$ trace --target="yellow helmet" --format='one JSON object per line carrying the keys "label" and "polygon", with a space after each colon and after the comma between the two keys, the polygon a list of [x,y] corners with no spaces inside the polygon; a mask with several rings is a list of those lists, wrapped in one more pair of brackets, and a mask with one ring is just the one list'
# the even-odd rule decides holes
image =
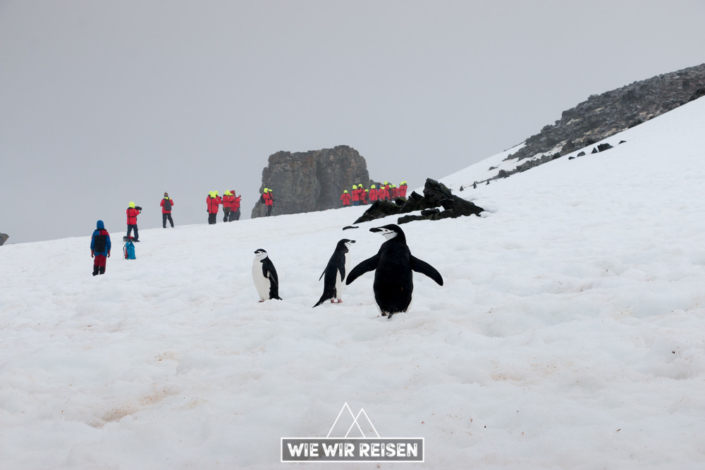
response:
{"label": "yellow helmet", "polygon": [[130,202],[129,204],[129,208],[135,208],[135,204],[134,202]]}
{"label": "yellow helmet", "polygon": [[376,187],[374,184],[370,187],[373,189],[377,188]]}
{"label": "yellow helmet", "polygon": [[344,193],[348,193],[348,191],[346,190],[344,190]]}
{"label": "yellow helmet", "polygon": [[384,184],[386,185],[389,183],[386,181],[384,181]]}
{"label": "yellow helmet", "polygon": [[355,185],[352,186],[353,189],[357,189],[357,186]]}

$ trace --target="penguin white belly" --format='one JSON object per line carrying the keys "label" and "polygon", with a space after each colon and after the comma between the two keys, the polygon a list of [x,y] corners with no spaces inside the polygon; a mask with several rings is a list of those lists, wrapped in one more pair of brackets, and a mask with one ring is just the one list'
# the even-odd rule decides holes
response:
{"label": "penguin white belly", "polygon": [[[336,282],[335,286],[336,290],[336,296],[338,301],[342,301],[342,296],[346,289],[345,278],[341,278],[339,269],[336,274]],[[349,262],[349,258],[347,253],[343,256],[345,256],[345,264],[344,262],[345,269],[345,276],[347,277],[350,269]]]}
{"label": "penguin white belly", "polygon": [[269,300],[270,284],[270,280],[264,277],[262,267],[262,262],[256,259],[253,264],[252,273],[253,280],[256,288],[261,300]]}

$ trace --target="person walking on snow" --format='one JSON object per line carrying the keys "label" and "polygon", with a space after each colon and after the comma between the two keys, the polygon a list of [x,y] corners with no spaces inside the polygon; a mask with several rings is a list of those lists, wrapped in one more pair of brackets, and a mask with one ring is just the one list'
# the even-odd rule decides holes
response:
{"label": "person walking on snow", "polygon": [[347,190],[344,190],[343,193],[340,198],[342,202],[343,206],[343,207],[350,206],[351,202],[351,197]]}
{"label": "person walking on snow", "polygon": [[106,269],[106,258],[110,257],[111,247],[111,242],[109,234],[105,228],[102,220],[97,220],[96,229],[93,233],[91,239],[91,255],[94,259],[93,276],[100,274],[104,274]]}
{"label": "person walking on snow", "polygon": [[359,195],[360,205],[364,205],[367,203],[365,202],[366,196],[366,191],[361,184],[358,184],[358,189]]}
{"label": "person walking on snow", "polygon": [[354,206],[358,206],[359,204],[359,193],[357,187],[357,185],[353,185],[352,190],[352,205]]}
{"label": "person walking on snow", "polygon": [[373,203],[377,201],[378,197],[378,192],[376,188],[376,185],[372,184],[369,193],[369,199],[370,203]]}
{"label": "person walking on snow", "polygon": [[240,214],[241,196],[237,196],[235,190],[230,190],[231,194],[234,198],[232,202],[231,209],[231,214],[230,221],[239,220]]}
{"label": "person walking on snow", "polygon": [[235,198],[228,189],[224,194],[222,201],[223,206],[224,216],[223,222],[229,222],[231,218],[232,205]]}
{"label": "person walking on snow", "polygon": [[408,189],[407,181],[402,181],[399,188],[399,196],[405,198],[407,193],[407,187]]}
{"label": "person walking on snow", "polygon": [[218,195],[217,191],[211,191],[208,196],[206,202],[207,202],[208,222],[210,224],[216,224],[217,220],[218,207],[222,202],[221,198]]}
{"label": "person walking on snow", "polygon": [[171,214],[172,208],[174,204],[173,200],[169,197],[167,192],[164,193],[164,198],[161,200],[160,205],[162,209],[163,228],[166,228],[166,223],[168,219],[172,228],[174,228],[174,223]]}
{"label": "person walking on snow", "polygon": [[267,211],[266,216],[270,216],[272,212],[273,208],[273,204],[275,201],[272,190],[268,188],[264,188],[264,193],[263,191],[262,199],[264,202],[267,209]]}
{"label": "person walking on snow", "polygon": [[137,216],[141,213],[142,207],[136,206],[134,202],[130,202],[128,208],[126,212],[127,216],[127,238],[129,239],[131,233],[134,229],[134,241],[137,242],[139,241],[138,229],[137,224]]}

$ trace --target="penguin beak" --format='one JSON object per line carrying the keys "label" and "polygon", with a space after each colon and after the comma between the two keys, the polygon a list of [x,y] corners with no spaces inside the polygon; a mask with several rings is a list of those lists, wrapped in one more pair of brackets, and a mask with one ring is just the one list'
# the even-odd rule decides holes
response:
{"label": "penguin beak", "polygon": [[384,230],[380,228],[372,228],[368,231],[375,233],[381,232]]}

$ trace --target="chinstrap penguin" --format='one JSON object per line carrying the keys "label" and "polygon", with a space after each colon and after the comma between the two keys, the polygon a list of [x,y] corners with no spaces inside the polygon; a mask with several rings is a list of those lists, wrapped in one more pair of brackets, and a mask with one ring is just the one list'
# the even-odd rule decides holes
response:
{"label": "chinstrap penguin", "polygon": [[252,274],[254,283],[260,298],[260,303],[268,299],[275,299],[282,300],[279,296],[278,290],[279,288],[279,283],[276,270],[267,253],[264,249],[259,249],[255,251],[255,258],[253,262]]}
{"label": "chinstrap penguin", "polygon": [[405,234],[398,225],[391,224],[383,227],[369,229],[374,233],[379,233],[384,236],[386,240],[376,255],[358,264],[349,274],[346,281],[347,285],[351,284],[355,279],[367,272],[375,270],[373,288],[376,302],[383,316],[391,318],[394,314],[406,311],[411,303],[413,291],[413,270],[429,277],[442,286],[443,282],[441,274],[429,264],[412,256],[406,242]]}
{"label": "chinstrap penguin", "polygon": [[346,286],[344,282],[347,274],[350,272],[349,263],[349,247],[356,241],[347,239],[341,239],[338,243],[334,252],[320,278],[324,278],[324,289],[323,294],[318,302],[314,306],[314,308],[318,306],[330,298],[331,303],[342,303],[342,295]]}

